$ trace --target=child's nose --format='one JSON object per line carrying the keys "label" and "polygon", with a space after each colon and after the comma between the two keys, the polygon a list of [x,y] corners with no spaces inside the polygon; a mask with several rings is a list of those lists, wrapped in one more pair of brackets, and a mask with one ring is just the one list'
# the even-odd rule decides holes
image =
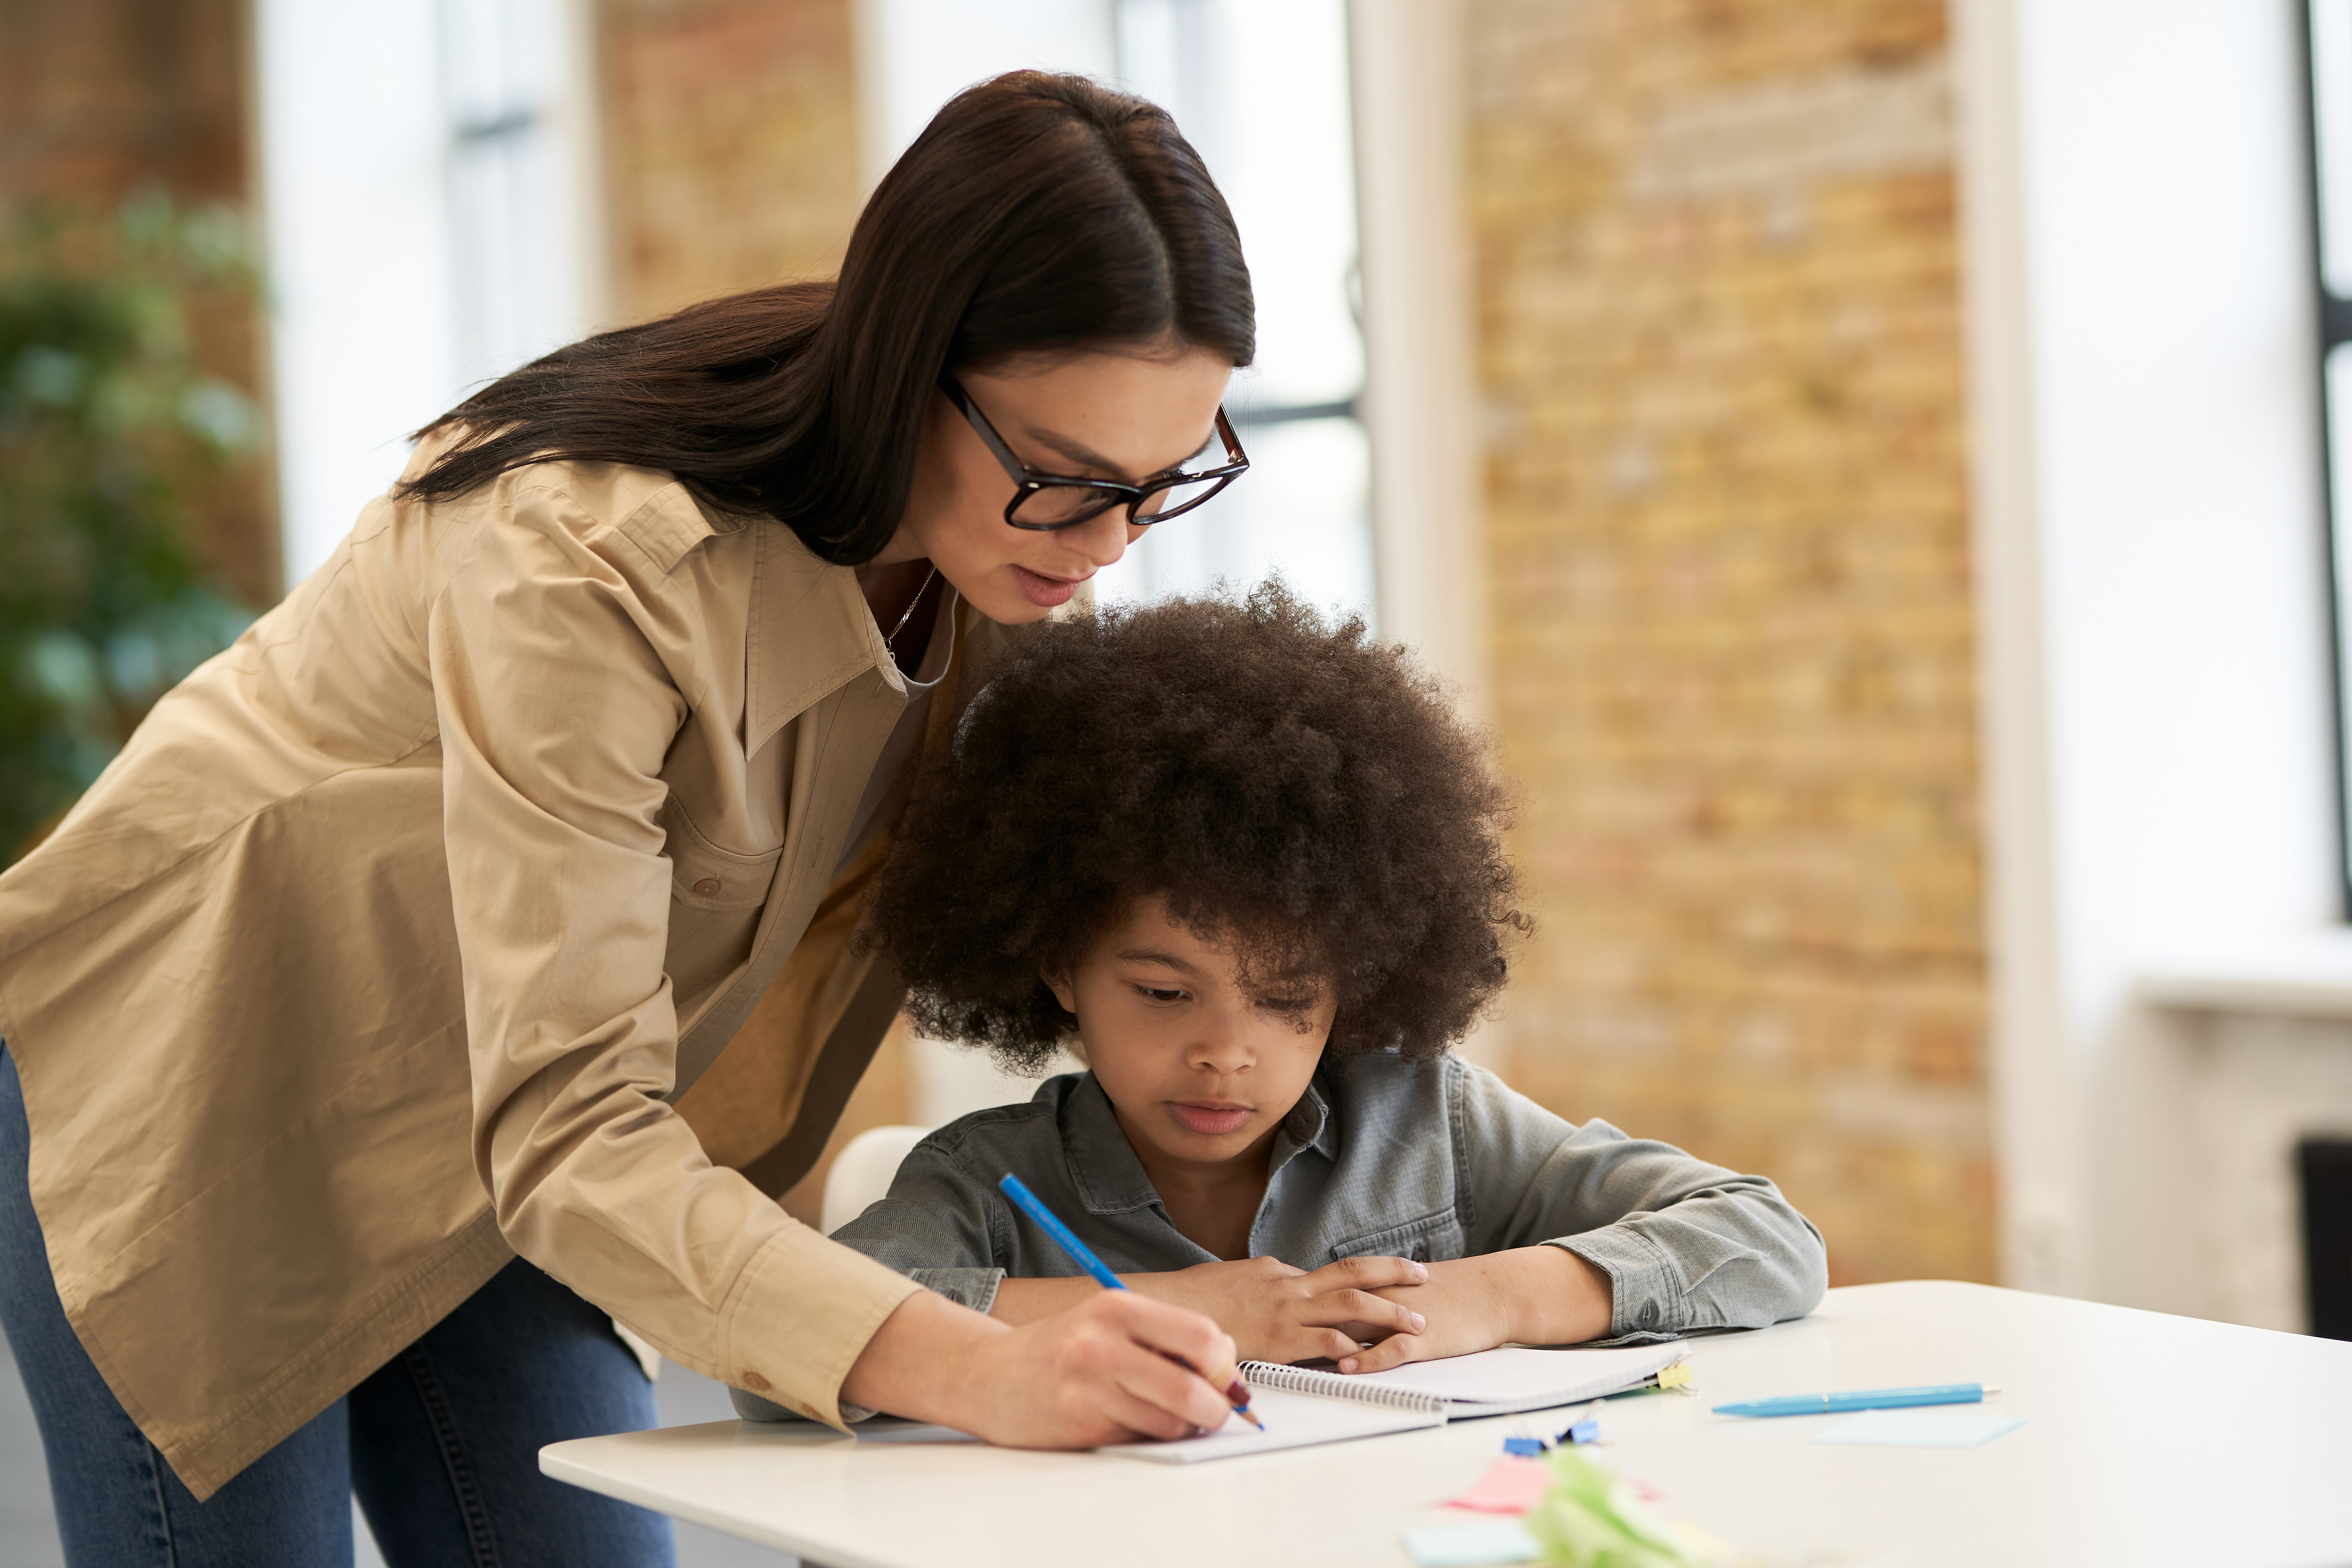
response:
{"label": "child's nose", "polygon": [[1223,1016],[1205,1020],[1192,1052],[1194,1066],[1223,1074],[1234,1074],[1247,1071],[1254,1065],[1255,1052],[1248,1040],[1247,1030],[1236,1020]]}

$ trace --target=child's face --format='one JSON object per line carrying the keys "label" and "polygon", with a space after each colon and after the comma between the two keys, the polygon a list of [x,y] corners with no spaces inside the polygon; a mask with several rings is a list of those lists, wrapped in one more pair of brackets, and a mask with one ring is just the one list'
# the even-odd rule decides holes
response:
{"label": "child's face", "polygon": [[1157,896],[1136,900],[1123,921],[1101,933],[1068,973],[1045,977],[1064,1007],[1076,1014],[1090,1066],[1139,1156],[1199,1164],[1221,1164],[1253,1154],[1266,1145],[1305,1090],[1320,1058],[1337,1010],[1330,985],[1315,976],[1245,974],[1234,954],[1171,920]]}

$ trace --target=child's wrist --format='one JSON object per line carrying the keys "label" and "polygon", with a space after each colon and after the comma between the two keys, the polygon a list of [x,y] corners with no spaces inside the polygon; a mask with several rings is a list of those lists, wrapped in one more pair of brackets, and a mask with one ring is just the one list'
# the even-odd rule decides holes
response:
{"label": "child's wrist", "polygon": [[1572,1343],[1607,1336],[1613,1316],[1613,1284],[1607,1275],[1588,1260],[1562,1247],[1540,1245],[1496,1257],[1513,1265],[1506,1270],[1511,1294],[1509,1339],[1527,1343]]}

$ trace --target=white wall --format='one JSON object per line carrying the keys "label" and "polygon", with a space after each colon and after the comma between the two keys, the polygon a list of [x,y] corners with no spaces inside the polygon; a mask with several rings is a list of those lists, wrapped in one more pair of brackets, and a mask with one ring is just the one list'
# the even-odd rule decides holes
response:
{"label": "white wall", "polygon": [[402,436],[447,407],[457,388],[449,237],[443,193],[443,128],[435,8],[430,0],[379,0],[364,5],[321,5],[308,0],[260,0],[257,6],[265,204],[268,239],[279,479],[287,581],[299,581],[330,552],[362,505],[395,477],[407,453]]}
{"label": "white wall", "polygon": [[1108,79],[1116,74],[1116,41],[1111,0],[991,0],[983,5],[963,0],[857,0],[855,14],[867,183],[877,182],[949,98],[968,86],[1007,70],[1024,68],[1082,72]]}
{"label": "white wall", "polygon": [[[311,572],[406,461],[406,434],[446,409],[472,384],[588,329],[601,306],[602,240],[594,192],[592,97],[580,89],[589,59],[584,0],[451,0],[447,27],[439,0],[373,0],[362,5],[257,0],[260,121],[285,570],[289,584]],[[548,120],[545,154],[531,163],[533,188],[473,207],[471,224],[452,205],[456,187],[478,194],[482,168],[458,168],[450,127],[475,109],[489,58],[505,34],[526,52]]]}
{"label": "white wall", "polygon": [[1468,222],[1461,187],[1464,123],[1461,8],[1456,0],[1349,0],[1363,312],[1368,370],[1364,411],[1370,448],[1380,625],[1383,636],[1410,644],[1455,690],[1462,711],[1480,723],[1489,718],[1486,535],[1477,432]]}
{"label": "white wall", "polygon": [[1986,735],[1997,1110],[2000,1130],[2005,1269],[2011,1284],[2193,1311],[2202,1299],[2174,1152],[2182,1121],[2176,1039],[2131,997],[2143,973],[2307,937],[2336,920],[2322,533],[2297,34],[2291,6],[2234,0],[1964,0],[1957,5]]}

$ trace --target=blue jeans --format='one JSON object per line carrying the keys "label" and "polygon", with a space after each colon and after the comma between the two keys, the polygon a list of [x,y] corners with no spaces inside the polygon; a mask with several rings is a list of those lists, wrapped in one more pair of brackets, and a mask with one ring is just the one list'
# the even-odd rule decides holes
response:
{"label": "blue jeans", "polygon": [[355,1493],[390,1568],[669,1568],[675,1558],[667,1518],[547,1479],[538,1473],[537,1449],[552,1441],[656,1426],[652,1387],[604,1315],[529,1263],[515,1260],[436,1327],[199,1504],[110,1394],[63,1315],[27,1190],[28,1138],[21,1086],[13,1059],[0,1047],[0,1317],[40,1427],[67,1561],[76,1568],[235,1568],[264,1563],[287,1568],[348,1568],[353,1558],[350,1500]]}

